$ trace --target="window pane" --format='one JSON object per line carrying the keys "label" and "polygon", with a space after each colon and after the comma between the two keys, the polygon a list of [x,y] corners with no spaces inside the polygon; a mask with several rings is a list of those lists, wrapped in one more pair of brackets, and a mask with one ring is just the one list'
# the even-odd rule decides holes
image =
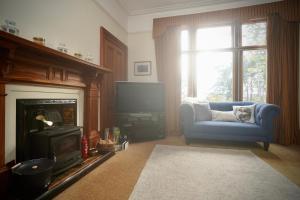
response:
{"label": "window pane", "polygon": [[242,27],[242,46],[262,45],[266,45],[266,22],[261,22],[259,23],[243,24]]}
{"label": "window pane", "polygon": [[266,100],[266,75],[267,55],[267,51],[265,50],[250,50],[246,51],[243,51],[243,99],[244,101],[265,102]]}
{"label": "window pane", "polygon": [[199,99],[206,101],[232,101],[232,78],[233,56],[232,52],[204,52],[202,53],[198,53],[197,58],[197,95]]}
{"label": "window pane", "polygon": [[181,57],[181,96],[183,101],[188,95],[188,78],[189,68],[188,70],[189,65],[189,61],[188,56],[190,55],[186,54],[182,54]]}
{"label": "window pane", "polygon": [[211,49],[224,48],[228,48],[232,47],[232,30],[231,26],[222,26],[224,27],[220,27],[202,28],[197,30],[196,35],[196,49],[198,50]]}
{"label": "window pane", "polygon": [[189,32],[187,30],[183,30],[182,32],[181,30],[181,49],[182,51],[186,51],[189,50]]}

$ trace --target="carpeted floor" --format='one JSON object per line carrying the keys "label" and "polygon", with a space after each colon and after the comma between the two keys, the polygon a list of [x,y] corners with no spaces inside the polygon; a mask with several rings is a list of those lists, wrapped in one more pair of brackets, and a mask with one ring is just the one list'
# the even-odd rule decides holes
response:
{"label": "carpeted floor", "polygon": [[210,200],[241,200],[251,200],[255,199],[264,200],[300,200],[300,187],[290,181],[248,150],[241,150],[214,148],[192,147],[161,145],[156,145],[139,178],[130,197],[130,200],[183,200],[205,199]]}
{"label": "carpeted floor", "polygon": [[[91,200],[95,199],[114,200],[124,200],[128,199],[136,183],[143,168],[153,149],[156,144],[179,145],[185,145],[183,137],[168,137],[163,140],[154,141],[132,144],[130,144],[129,149],[118,153],[113,157],[101,165],[67,189],[55,198],[57,200],[73,200],[82,199]],[[239,143],[229,143],[209,141],[200,141],[196,144],[192,144],[191,146],[212,147],[234,149],[248,149],[265,161],[275,169],[286,176],[295,183],[300,186],[300,146],[291,146],[287,147],[278,145],[271,145],[269,153],[264,151],[261,146],[255,144]]]}

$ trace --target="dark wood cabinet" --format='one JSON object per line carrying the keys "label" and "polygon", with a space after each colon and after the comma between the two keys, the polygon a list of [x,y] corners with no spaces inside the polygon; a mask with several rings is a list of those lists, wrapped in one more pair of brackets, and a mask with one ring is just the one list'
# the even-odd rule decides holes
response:
{"label": "dark wood cabinet", "polygon": [[116,117],[116,124],[120,129],[122,134],[128,136],[129,140],[134,142],[136,141],[140,141],[156,139],[160,139],[165,137],[165,113],[163,112],[149,112],[147,113],[119,113],[115,115]]}

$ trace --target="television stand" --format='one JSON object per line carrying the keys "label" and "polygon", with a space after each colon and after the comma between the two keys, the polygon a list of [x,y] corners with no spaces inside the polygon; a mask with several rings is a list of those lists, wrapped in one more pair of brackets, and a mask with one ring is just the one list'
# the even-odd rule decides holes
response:
{"label": "television stand", "polygon": [[165,138],[165,125],[164,127],[165,120],[165,113],[163,112],[147,112],[145,113],[117,113],[116,116],[116,120],[117,126],[120,128],[122,136],[123,134],[127,135],[129,140],[133,142],[149,140]]}

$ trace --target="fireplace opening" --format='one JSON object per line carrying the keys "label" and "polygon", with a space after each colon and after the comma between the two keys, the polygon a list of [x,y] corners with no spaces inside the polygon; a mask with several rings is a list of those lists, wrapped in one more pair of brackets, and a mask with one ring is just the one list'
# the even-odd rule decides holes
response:
{"label": "fireplace opening", "polygon": [[42,158],[49,158],[55,160],[54,174],[58,174],[79,163],[82,162],[81,153],[81,143],[80,145],[81,134],[80,127],[77,126],[77,99],[17,99],[16,102],[16,148],[16,161],[20,162],[31,159]]}

